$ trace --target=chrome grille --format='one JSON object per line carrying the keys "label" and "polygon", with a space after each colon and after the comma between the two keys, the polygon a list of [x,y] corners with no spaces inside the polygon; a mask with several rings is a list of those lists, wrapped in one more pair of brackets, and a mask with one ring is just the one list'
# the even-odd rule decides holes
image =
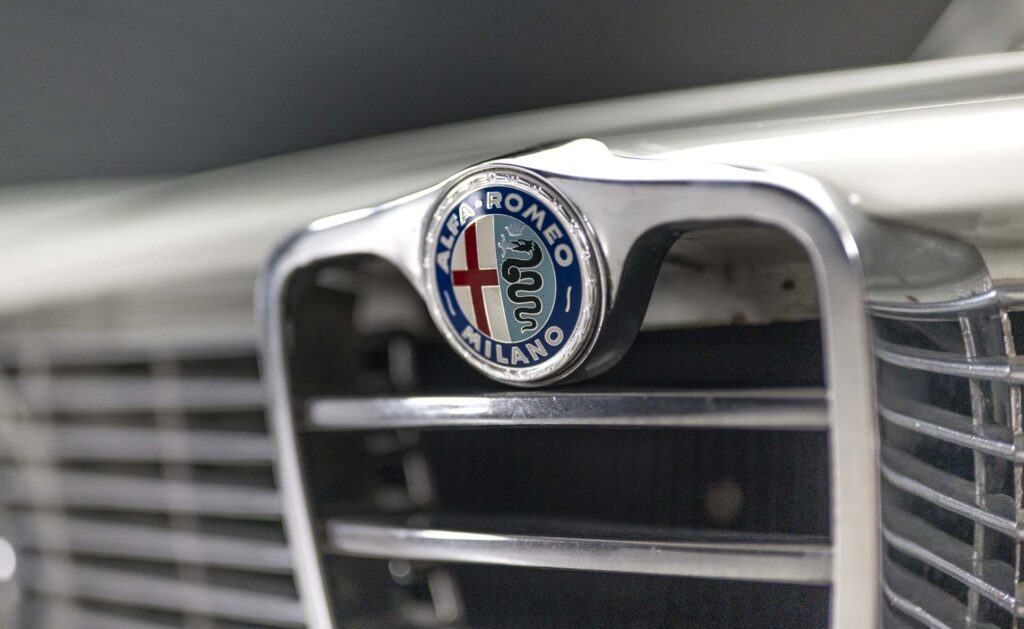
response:
{"label": "chrome grille", "polygon": [[[480,165],[498,178],[517,168],[544,182],[578,205],[597,239],[607,272],[604,320],[576,366],[581,381],[548,389],[554,409],[570,403],[565,394],[657,395],[690,391],[708,419],[688,418],[690,426],[601,426],[609,418],[587,414],[565,426],[527,425],[352,430],[341,420],[333,430],[312,426],[310,412],[318,403],[354,398],[397,397],[432,406],[440,395],[460,402],[509,392],[478,375],[444,343],[428,314],[446,306],[429,298],[432,263],[420,256],[433,236],[416,229],[436,214],[449,189],[441,185],[384,205],[323,218],[282,244],[270,260],[260,284],[268,383],[300,590],[309,618],[321,627],[346,622],[397,624],[451,623],[450,610],[465,609],[464,624],[488,626],[501,623],[462,595],[480,579],[492,594],[526,568],[561,584],[551,608],[596,611],[607,602],[590,596],[650,577],[669,580],[700,617],[686,616],[692,624],[750,624],[760,617],[818,626],[859,627],[878,620],[880,544],[875,400],[864,282],[880,269],[861,267],[860,260],[890,260],[879,253],[905,251],[916,235],[882,228],[815,180],[785,171],[618,157],[599,142],[582,140]],[[828,586],[816,579],[760,589],[741,572],[724,587],[716,578],[666,577],[617,572],[614,558],[597,570],[565,570],[564,566],[485,566],[446,561],[419,562],[393,555],[373,558],[330,552],[327,531],[375,526],[363,549],[381,538],[467,537],[504,544],[538,546],[556,537],[560,546],[588,540],[686,545],[707,550],[720,543],[753,556],[775,544],[803,544],[812,556],[827,545],[830,564]],[[827,429],[718,428],[720,399],[753,387],[787,391],[810,364],[817,378],[796,386],[818,387]],[[734,469],[752,483],[739,493],[799,507],[816,526],[804,539],[795,514],[779,531],[756,528],[754,518],[722,537],[702,510],[700,493],[712,470]],[[678,284],[662,308],[646,309],[647,295],[664,259],[715,279]],[[489,498],[518,511],[445,509],[444,491],[454,477],[483,501],[487,487],[504,492]],[[811,277],[804,295],[818,307],[813,313],[760,308],[758,302]],[[596,478],[609,483],[613,518],[570,519],[601,505],[578,487]],[[783,483],[795,468],[811,462],[824,491],[798,495],[808,487]],[[693,520],[653,530],[635,516],[658,516],[660,505]],[[772,338],[793,321],[812,322],[816,339]],[[608,617],[644,614],[646,596],[634,591]],[[734,285],[749,308],[726,304],[712,286]],[[610,587],[586,589],[570,584],[596,574]],[[747,268],[758,291],[733,281],[735,268]],[[796,279],[783,270],[795,250],[802,270]],[[447,505],[464,507],[473,493],[451,492]],[[674,333],[694,332],[680,346],[666,346]],[[631,497],[648,498],[649,513],[632,507]],[[469,169],[451,180],[449,188],[477,176]],[[713,488],[726,505],[736,487]],[[380,426],[403,400],[389,399]],[[708,449],[672,448],[678,441],[712,446]],[[589,452],[590,473],[572,469]],[[436,465],[469,467],[430,474]],[[720,346],[696,348],[696,342],[722,340]],[[653,624],[678,618],[670,609]],[[767,262],[779,272],[758,273]],[[467,435],[483,435],[475,447]],[[699,605],[710,595],[718,605]],[[553,486],[571,490],[554,496]]]}
{"label": "chrome grille", "polygon": [[[699,590],[727,580],[737,596],[756,586],[782,624],[823,625],[833,559],[827,528],[828,494],[825,454],[826,404],[820,389],[702,392],[496,392],[472,394],[315,398],[309,401],[303,426],[304,452],[323,553],[342,626],[418,625],[515,626],[568,621],[555,604],[533,610],[533,618],[514,612],[496,622],[494,596],[465,581],[515,579],[510,569],[530,570],[540,581],[554,574],[570,589],[582,587],[581,572],[593,572],[608,583],[642,577],[685,580],[673,589],[674,600],[696,602]],[[715,516],[705,503],[719,479],[742,493],[742,514]],[[711,627],[766,618],[764,607],[750,604],[749,615],[707,617],[708,608],[688,612],[694,623]],[[640,607],[641,595],[619,600],[623,621],[642,626],[657,625],[666,619]],[[595,601],[576,593],[578,607],[594,614]],[[365,600],[386,599],[376,611],[366,611]],[[536,596],[524,575],[522,600]],[[753,481],[750,467],[765,477]],[[574,461],[558,461],[559,450]]]}
{"label": "chrome grille", "polygon": [[[371,524],[340,518],[326,519],[326,552],[355,556],[416,561],[467,562],[488,564],[789,583],[828,584],[831,565],[830,545],[806,537],[781,535],[715,534],[709,531],[662,530],[669,540],[660,540],[642,526],[617,530],[618,538],[589,537],[584,522],[593,511],[581,507],[563,527],[576,530],[572,536],[483,534],[474,531],[385,524]],[[423,430],[487,428],[476,438],[477,445],[513,453],[522,452],[520,441],[492,431],[540,429],[529,433],[539,449],[545,440],[577,445],[582,456],[598,454],[586,450],[587,442],[568,432],[553,432],[551,428],[659,428],[777,430],[822,430],[826,427],[824,401],[818,392],[777,390],[772,392],[707,394],[500,394],[443,398],[406,397],[313,402],[309,418],[318,429],[347,430],[370,427],[377,431],[416,425]],[[429,469],[417,469],[417,458],[403,460],[406,496],[412,511],[429,511],[435,493]],[[504,529],[514,528],[531,511],[533,526],[549,531],[555,528],[550,504],[536,506],[519,499],[519,506],[503,505],[514,514],[505,518]],[[554,475],[546,482],[574,485],[580,493],[589,489],[583,481]],[[645,434],[634,432],[619,432],[622,448]],[[453,474],[437,461],[436,449],[431,449],[434,474]],[[467,508],[478,513],[491,505],[480,499]],[[505,464],[524,465],[527,458],[510,455]],[[609,493],[628,489],[608,483],[600,489]],[[459,516],[449,518],[469,526],[474,518]],[[667,433],[651,439],[673,440],[679,433]],[[701,434],[689,431],[681,439],[698,440]],[[506,496],[499,487],[489,486],[489,493]],[[710,465],[700,463],[700,471],[714,473]],[[463,483],[455,481],[461,492],[473,491]],[[454,439],[447,439],[445,445],[454,448]],[[747,447],[746,456],[759,457]],[[670,510],[676,505],[664,504],[660,508]],[[641,451],[653,458],[657,452]],[[601,499],[599,490],[590,496]]]}
{"label": "chrome grille", "polygon": [[1024,375],[1016,355],[1019,338],[1014,321],[1018,318],[994,292],[950,302],[874,305],[875,351],[878,362],[883,510],[882,529],[886,555],[883,567],[883,585],[890,621],[896,624],[910,620],[930,627],[987,626],[1016,626],[1022,616],[1018,603],[1021,578],[1021,454],[1018,445],[1022,436],[1020,388]]}
{"label": "chrome grille", "polygon": [[254,339],[238,335],[190,341],[157,333],[142,341],[98,334],[76,335],[8,335],[9,350],[3,359],[4,385],[2,526],[19,551],[18,582],[22,590],[21,625],[28,627],[296,627],[304,625],[282,526],[280,502],[273,478],[274,448],[264,419],[264,394],[258,378]]}
{"label": "chrome grille", "polygon": [[[583,385],[535,391],[505,389],[476,374],[434,334],[415,325],[426,315],[416,303],[394,297],[407,308],[394,329],[388,321],[360,319],[356,313],[383,297],[380,292],[403,289],[384,267],[353,273],[363,281],[341,290],[334,284],[311,287],[305,297],[292,300],[295,321],[292,366],[298,444],[335,621],[339,626],[548,626],[577,621],[566,605],[598,625],[612,617],[640,626],[658,626],[684,618],[698,626],[745,626],[772,619],[781,626],[826,625],[833,559],[829,520],[828,403],[822,382],[820,322],[813,320],[781,324],[644,332],[615,369]],[[788,347],[787,369],[751,369]],[[513,583],[521,608],[502,610],[498,594]],[[701,356],[718,356],[726,348],[743,348],[744,361],[719,358],[713,367]],[[672,601],[656,605],[645,592],[663,591]],[[734,606],[727,612],[703,602],[704,595]],[[323,276],[334,279],[341,271],[333,266]]]}

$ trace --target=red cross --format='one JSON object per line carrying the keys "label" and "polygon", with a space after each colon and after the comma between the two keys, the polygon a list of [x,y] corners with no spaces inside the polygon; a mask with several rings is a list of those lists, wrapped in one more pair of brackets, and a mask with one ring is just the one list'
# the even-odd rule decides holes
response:
{"label": "red cross", "polygon": [[499,285],[497,269],[483,269],[479,268],[476,232],[476,223],[468,226],[464,234],[467,266],[467,270],[454,270],[453,275],[453,282],[455,286],[470,286],[474,313],[476,319],[477,327],[483,334],[490,336],[490,332],[482,288],[486,286],[495,286]]}

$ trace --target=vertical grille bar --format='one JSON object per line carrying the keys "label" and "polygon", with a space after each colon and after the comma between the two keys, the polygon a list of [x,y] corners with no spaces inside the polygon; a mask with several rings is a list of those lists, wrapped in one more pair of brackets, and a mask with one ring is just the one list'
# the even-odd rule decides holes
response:
{"label": "vertical grille bar", "polygon": [[[984,509],[989,489],[987,481],[986,465],[983,453],[975,450],[973,454],[974,482],[974,499],[978,506]],[[969,382],[970,393],[972,426],[979,428],[985,423],[986,411],[986,402],[981,387],[981,383],[972,378]],[[980,575],[986,558],[986,529],[983,523],[975,521],[973,527],[973,562],[972,569],[974,573]],[[960,316],[958,320],[965,348],[965,353],[968,358],[978,358],[978,351],[971,320],[965,316]],[[980,607],[983,601],[977,590],[971,589],[968,593],[968,621],[976,623],[981,620]]]}
{"label": "vertical grille bar", "polygon": [[[1009,424],[1012,432],[1015,452],[1018,452],[1024,436],[1024,405],[1022,405],[1022,393],[1020,385],[1009,386],[1008,401]],[[1013,465],[1014,511],[1016,515],[1017,530],[1021,531],[1024,525],[1024,467],[1016,456]],[[1009,314],[1005,308],[1001,308],[999,321],[1004,343],[1004,351],[1010,359],[1017,358],[1017,340],[1012,328]],[[1024,597],[1024,573],[1021,568],[1024,564],[1024,548],[1019,537],[1014,548],[1015,600],[1019,603]],[[1024,625],[1018,613],[1014,615],[1014,629]]]}

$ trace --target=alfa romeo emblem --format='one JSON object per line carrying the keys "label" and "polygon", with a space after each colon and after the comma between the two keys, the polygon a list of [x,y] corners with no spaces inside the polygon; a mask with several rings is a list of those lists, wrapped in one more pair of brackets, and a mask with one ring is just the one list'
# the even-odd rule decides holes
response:
{"label": "alfa romeo emblem", "polygon": [[583,224],[572,208],[549,186],[528,174],[505,170],[479,171],[454,187],[441,201],[428,225],[424,262],[433,318],[446,338],[470,363],[493,378],[515,384],[551,382],[567,376],[587,353],[600,315],[598,266],[594,251]]}

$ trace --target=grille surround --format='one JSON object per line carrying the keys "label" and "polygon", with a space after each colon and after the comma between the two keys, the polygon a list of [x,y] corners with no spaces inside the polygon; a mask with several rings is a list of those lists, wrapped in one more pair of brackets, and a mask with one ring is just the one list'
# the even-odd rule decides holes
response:
{"label": "grille surround", "polygon": [[[586,213],[609,267],[609,310],[593,356],[592,372],[610,365],[625,350],[642,317],[630,311],[630,271],[659,262],[659,251],[650,249],[659,230],[669,233],[739,222],[774,226],[794,237],[806,248],[816,272],[825,341],[832,510],[831,613],[835,627],[860,626],[875,622],[878,606],[878,485],[873,378],[865,303],[864,277],[856,244],[860,236],[878,227],[829,194],[817,181],[794,173],[615,158],[598,142],[580,141],[555,149],[486,165],[519,167],[545,179]],[[260,284],[266,376],[281,455],[278,463],[287,498],[286,512],[298,568],[300,588],[309,619],[317,626],[333,626],[322,566],[322,550],[310,506],[297,439],[303,423],[301,408],[296,408],[289,373],[289,335],[294,333],[287,304],[291,284],[317,262],[349,256],[379,257],[397,267],[423,295],[419,228],[447,185],[442,185],[398,202],[323,219],[285,243],[272,258]],[[633,319],[633,327],[612,324]]]}

